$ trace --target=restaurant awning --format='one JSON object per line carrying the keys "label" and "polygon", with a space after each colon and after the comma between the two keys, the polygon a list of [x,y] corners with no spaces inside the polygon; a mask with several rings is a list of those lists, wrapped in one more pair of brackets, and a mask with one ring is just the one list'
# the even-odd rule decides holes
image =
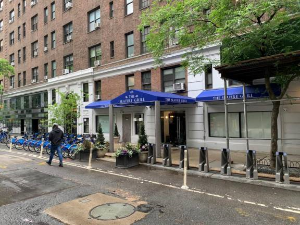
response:
{"label": "restaurant awning", "polygon": [[195,99],[188,97],[170,93],[140,90],[130,90],[111,100],[111,104],[115,105],[126,106],[147,105],[153,105],[156,101],[160,102],[161,105],[165,105],[186,104],[191,104],[195,103]]}
{"label": "restaurant awning", "polygon": [[[105,100],[103,101],[96,101],[92,103],[91,103],[84,108],[88,109],[98,109],[109,108],[110,103],[111,105],[111,100]],[[121,106],[114,105],[114,107],[119,107]]]}
{"label": "restaurant awning", "polygon": [[[196,98],[196,101],[201,102],[224,101],[224,88],[220,89],[218,89],[206,90],[202,91]],[[265,85],[253,85],[251,86],[246,86],[246,99],[249,99],[264,98],[269,96],[267,91],[266,90]],[[227,88],[227,99],[230,100],[242,100],[243,98],[243,87],[241,86],[237,86],[239,87],[235,87]],[[280,86],[275,84],[272,84],[272,88],[275,94],[276,95],[280,95],[281,91],[280,90]]]}

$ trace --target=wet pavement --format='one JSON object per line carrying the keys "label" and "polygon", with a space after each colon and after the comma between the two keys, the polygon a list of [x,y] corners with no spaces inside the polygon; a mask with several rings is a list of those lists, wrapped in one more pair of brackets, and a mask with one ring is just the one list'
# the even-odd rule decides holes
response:
{"label": "wet pavement", "polygon": [[[300,192],[260,186],[202,177],[194,175],[188,176],[188,182],[189,190],[182,190],[182,172],[165,170],[141,165],[130,169],[116,169],[113,163],[103,161],[95,163],[92,170],[86,169],[86,163],[67,161],[64,168],[60,168],[57,161],[51,167],[45,164],[45,159],[40,159],[29,154],[23,155],[23,150],[10,153],[6,151],[0,151],[0,225],[37,224],[41,225],[54,224],[63,224],[63,220],[47,214],[47,210],[78,199],[98,193],[109,197],[113,197],[134,203],[141,208],[149,209],[144,217],[133,224],[195,224],[199,225],[204,224],[300,224]],[[87,221],[92,220],[89,215],[83,215],[79,224],[88,224]],[[76,206],[76,210],[80,211],[80,206]],[[111,224],[108,220],[106,224]],[[64,213],[60,216],[64,217]]]}

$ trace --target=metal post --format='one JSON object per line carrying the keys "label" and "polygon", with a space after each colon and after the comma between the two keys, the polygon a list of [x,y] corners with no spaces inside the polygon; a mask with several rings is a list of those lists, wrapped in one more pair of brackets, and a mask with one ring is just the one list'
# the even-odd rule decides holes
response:
{"label": "metal post", "polygon": [[[276,182],[281,183],[289,184],[290,183],[289,176],[289,172],[287,162],[287,153],[283,152],[276,152]],[[284,157],[284,161],[283,159]]]}
{"label": "metal post", "polygon": [[246,97],[246,88],[244,83],[243,86],[243,97],[244,113],[244,124],[245,130],[246,146],[247,149],[245,150],[249,150],[249,145],[248,132],[248,128],[247,113]]}
{"label": "metal post", "polygon": [[223,148],[221,151],[221,173],[222,175],[226,175],[231,176],[231,162],[230,149]]}
{"label": "metal post", "polygon": [[111,103],[109,106],[109,138],[110,146],[109,150],[110,152],[114,152],[114,113],[113,106]]}
{"label": "metal post", "polygon": [[155,140],[156,152],[156,156],[159,158],[161,158],[161,116],[160,103],[159,101],[155,101]]}
{"label": "metal post", "polygon": [[199,171],[201,172],[205,172],[205,173],[209,172],[209,164],[208,155],[208,151],[207,147],[202,147],[198,150],[200,150],[199,163]]}
{"label": "metal post", "polygon": [[189,189],[189,187],[187,185],[187,162],[188,152],[186,149],[184,152],[184,179],[183,186],[180,188],[185,189]]}
{"label": "metal post", "polygon": [[149,164],[155,164],[156,162],[156,155],[155,148],[155,144],[149,143],[148,157],[147,162]]}
{"label": "metal post", "polygon": [[247,150],[246,169],[246,178],[249,179],[258,179],[257,163],[256,156],[256,151],[254,150]]}
{"label": "metal post", "polygon": [[228,80],[224,79],[224,100],[225,116],[225,125],[226,141],[226,148],[229,149],[229,131],[228,116],[228,112],[227,97],[227,81]]}
{"label": "metal post", "polygon": [[43,148],[44,142],[44,138],[42,138],[41,149],[40,153],[40,157],[42,157],[43,153]]}
{"label": "metal post", "polygon": [[171,148],[169,144],[164,144],[163,147],[163,156],[162,165],[164,166],[171,167],[172,165],[171,150]]}
{"label": "metal post", "polygon": [[[187,145],[180,145],[179,148],[180,152],[180,156],[179,169],[183,169],[184,167],[184,157],[185,151],[186,149],[188,153],[188,150],[186,146]],[[189,170],[189,155],[187,152],[187,167]]]}
{"label": "metal post", "polygon": [[87,169],[91,169],[92,167],[92,157],[93,143],[91,142],[90,154],[89,155],[89,160],[88,164]]}
{"label": "metal post", "polygon": [[11,141],[10,144],[10,148],[9,152],[12,152],[12,144],[13,138],[9,141]]}

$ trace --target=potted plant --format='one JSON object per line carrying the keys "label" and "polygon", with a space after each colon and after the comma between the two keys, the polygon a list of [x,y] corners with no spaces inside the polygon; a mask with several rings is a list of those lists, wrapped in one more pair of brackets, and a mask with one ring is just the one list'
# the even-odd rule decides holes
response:
{"label": "potted plant", "polygon": [[115,122],[114,133],[114,143],[117,144],[120,142],[120,134],[119,134],[117,125]]}
{"label": "potted plant", "polygon": [[126,147],[122,147],[118,148],[115,154],[116,158],[116,167],[121,168],[129,168],[135,166],[139,164],[139,155],[140,151],[138,147],[133,145],[129,143],[128,143],[124,146]]}
{"label": "potted plant", "polygon": [[95,142],[94,148],[93,150],[97,152],[97,158],[103,158],[107,152],[107,144],[105,143],[105,139],[103,133],[103,132],[102,128],[101,123],[98,128],[98,133],[97,138]]}
{"label": "potted plant", "polygon": [[140,162],[144,162],[143,163],[147,162],[148,154],[148,140],[147,136],[145,132],[145,128],[144,123],[141,123],[140,126],[139,135],[138,144],[140,151],[139,158]]}
{"label": "potted plant", "polygon": [[[78,149],[77,150],[79,154],[79,161],[88,161],[89,159],[90,152],[92,145],[90,140],[84,140],[83,143],[78,145]],[[92,159],[95,159],[96,157],[96,153],[98,152],[94,151],[92,153]]]}

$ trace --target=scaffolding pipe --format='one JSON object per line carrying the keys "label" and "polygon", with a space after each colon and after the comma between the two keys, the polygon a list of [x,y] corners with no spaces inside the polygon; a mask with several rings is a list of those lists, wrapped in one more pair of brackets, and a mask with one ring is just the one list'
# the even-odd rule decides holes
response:
{"label": "scaffolding pipe", "polygon": [[228,150],[229,148],[229,131],[228,116],[228,111],[227,96],[227,81],[228,80],[224,79],[224,100],[225,116],[225,127],[226,131],[225,129],[226,137],[226,146]]}
{"label": "scaffolding pipe", "polygon": [[248,128],[247,113],[246,97],[246,88],[244,83],[243,86],[243,98],[244,114],[244,124],[245,130],[246,146],[246,150],[249,150],[249,145],[248,132]]}

